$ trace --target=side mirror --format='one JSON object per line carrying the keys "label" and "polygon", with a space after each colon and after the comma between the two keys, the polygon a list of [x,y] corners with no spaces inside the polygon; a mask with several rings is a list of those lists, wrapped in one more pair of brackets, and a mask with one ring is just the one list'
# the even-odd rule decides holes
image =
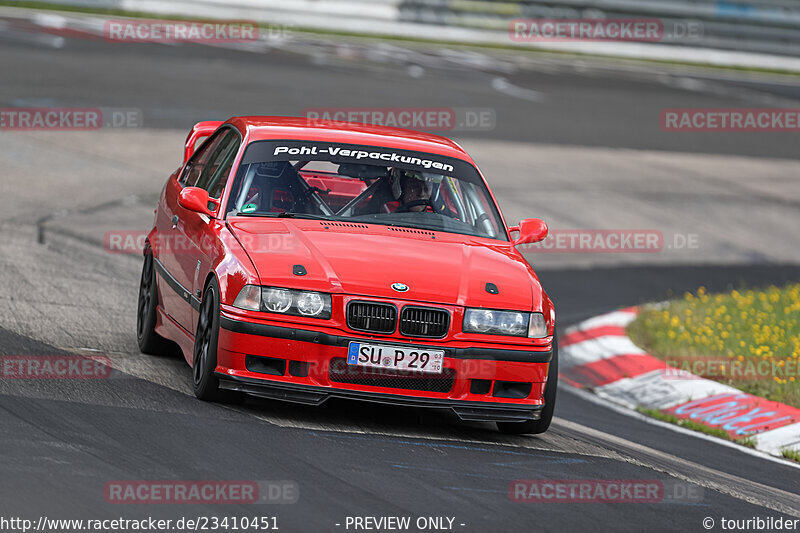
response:
{"label": "side mirror", "polygon": [[509,228],[510,231],[517,231],[519,234],[516,240],[512,241],[514,246],[525,244],[540,242],[546,238],[548,234],[548,228],[546,224],[543,220],[537,218],[523,219],[518,226]]}
{"label": "side mirror", "polygon": [[179,193],[178,204],[185,209],[210,216],[212,215],[212,211],[208,206],[209,202],[213,204],[215,209],[219,205],[218,201],[210,198],[208,192],[204,189],[196,187],[186,187]]}

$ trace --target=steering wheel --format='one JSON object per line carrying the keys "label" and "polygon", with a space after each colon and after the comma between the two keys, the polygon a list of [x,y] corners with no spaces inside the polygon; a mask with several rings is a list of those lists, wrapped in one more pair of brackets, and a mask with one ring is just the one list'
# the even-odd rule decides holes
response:
{"label": "steering wheel", "polygon": [[417,199],[403,204],[397,208],[395,212],[398,213],[408,212],[411,208],[419,206],[426,206],[430,207],[435,210],[435,209],[430,199]]}

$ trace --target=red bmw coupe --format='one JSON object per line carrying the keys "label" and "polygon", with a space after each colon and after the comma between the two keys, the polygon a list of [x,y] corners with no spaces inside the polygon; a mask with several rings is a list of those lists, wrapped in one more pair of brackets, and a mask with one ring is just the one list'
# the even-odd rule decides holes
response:
{"label": "red bmw coupe", "polygon": [[515,247],[544,239],[548,228],[540,219],[525,219],[516,227],[507,227],[488,185],[470,157],[450,139],[409,130],[292,118],[252,116],[196,124],[186,140],[184,163],[167,179],[157,207],[154,225],[147,238],[138,302],[137,335],[142,353],[163,353],[177,344],[193,370],[194,393],[202,400],[231,401],[245,394],[316,405],[334,397],[453,410],[463,420],[496,422],[501,432],[538,434],[548,429],[553,413],[558,379],[554,308],[533,270]]}

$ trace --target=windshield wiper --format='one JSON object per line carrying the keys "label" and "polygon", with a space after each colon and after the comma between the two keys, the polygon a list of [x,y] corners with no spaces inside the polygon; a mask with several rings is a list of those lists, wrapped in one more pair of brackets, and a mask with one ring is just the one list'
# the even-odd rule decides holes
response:
{"label": "windshield wiper", "polygon": [[249,213],[233,212],[230,214],[233,216],[273,218],[302,218],[326,220],[333,220],[330,216],[314,214],[298,213],[289,212],[289,213],[263,213],[253,212]]}
{"label": "windshield wiper", "polygon": [[269,216],[277,218],[305,218],[312,219],[331,220],[330,216],[314,214],[299,213],[289,212],[272,214],[268,215]]}

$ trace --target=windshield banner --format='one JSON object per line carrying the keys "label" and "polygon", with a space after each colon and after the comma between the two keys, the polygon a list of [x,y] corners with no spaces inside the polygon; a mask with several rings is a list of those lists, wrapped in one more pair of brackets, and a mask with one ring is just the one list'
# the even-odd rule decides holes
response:
{"label": "windshield banner", "polygon": [[324,161],[368,165],[397,167],[413,170],[425,171],[454,176],[473,183],[480,181],[476,169],[465,160],[434,154],[375,146],[288,140],[290,141],[255,141],[248,146],[242,160],[242,164],[272,161]]}

